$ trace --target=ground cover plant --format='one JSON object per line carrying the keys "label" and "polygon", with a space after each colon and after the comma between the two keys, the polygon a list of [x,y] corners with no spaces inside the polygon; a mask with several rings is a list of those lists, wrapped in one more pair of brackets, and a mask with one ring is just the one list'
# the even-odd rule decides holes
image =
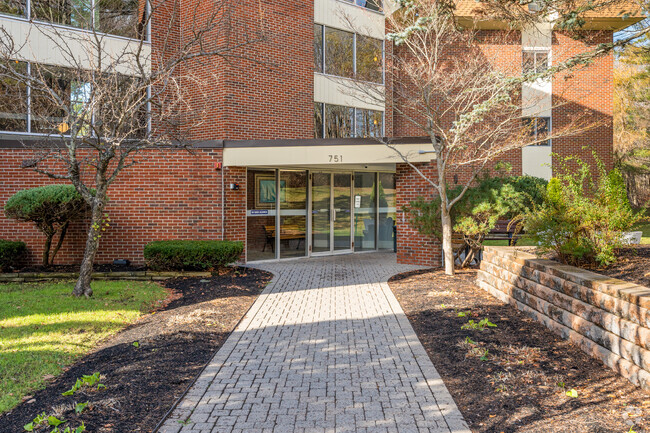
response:
{"label": "ground cover plant", "polygon": [[[172,294],[151,314],[147,314],[98,346],[73,364],[60,375],[49,380],[46,388],[36,392],[26,401],[0,417],[0,432],[17,432],[41,413],[67,422],[58,426],[62,432],[68,426],[75,429],[83,423],[87,432],[102,433],[151,432],[223,343],[272,277],[269,273],[255,269],[234,268],[209,278],[179,278],[160,282]],[[96,290],[93,298],[77,300],[82,304],[94,303],[104,292]]]}
{"label": "ground cover plant", "polygon": [[0,272],[6,272],[17,266],[21,258],[26,252],[26,245],[24,242],[16,241],[8,241],[0,239]]}
{"label": "ground cover plant", "polygon": [[[504,304],[474,285],[476,270],[460,270],[454,277],[446,276],[442,270],[419,271],[393,277],[388,283],[473,433],[537,433],[560,432],[600,433],[648,433],[650,428],[650,394],[639,389],[568,341],[562,339],[512,306]],[[484,327],[478,325],[487,318]]]}
{"label": "ground cover plant", "polygon": [[99,341],[114,334],[160,304],[169,293],[158,284],[147,282],[121,281],[97,281],[93,283],[96,293],[92,299],[80,299],[69,295],[73,283],[69,281],[26,284],[0,284],[0,373],[0,414],[14,407],[27,395],[45,386],[47,380],[59,374],[68,366],[94,348]]}

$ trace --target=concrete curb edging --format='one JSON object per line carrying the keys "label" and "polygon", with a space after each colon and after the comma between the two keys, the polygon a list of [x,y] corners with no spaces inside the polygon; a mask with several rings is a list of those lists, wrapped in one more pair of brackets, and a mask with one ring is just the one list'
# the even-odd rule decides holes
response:
{"label": "concrete curb edging", "polygon": [[[130,280],[157,281],[180,277],[211,277],[211,272],[166,272],[144,271],[127,271],[125,272],[93,272],[92,277],[93,280]],[[20,272],[16,273],[0,273],[0,283],[16,283],[46,281],[64,279],[74,279],[78,278],[79,272],[43,272],[39,273],[25,272]]]}

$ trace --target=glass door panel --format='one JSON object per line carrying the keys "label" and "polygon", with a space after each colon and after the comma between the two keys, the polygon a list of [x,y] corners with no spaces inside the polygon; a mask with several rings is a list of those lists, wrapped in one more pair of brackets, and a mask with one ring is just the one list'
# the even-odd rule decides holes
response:
{"label": "glass door panel", "polygon": [[252,261],[276,259],[275,247],[276,241],[276,170],[259,170],[249,169],[247,173],[247,215],[247,260]]}
{"label": "glass door panel", "polygon": [[351,250],[351,175],[342,173],[333,173],[333,225],[334,251]]}
{"label": "glass door panel", "polygon": [[331,240],[330,236],[331,228],[331,220],[330,216],[331,208],[331,173],[314,173],[312,177],[312,252],[315,253],[331,251]]}
{"label": "glass door panel", "polygon": [[307,251],[306,243],[307,199],[307,173],[304,171],[280,171],[280,177],[279,181],[280,189],[280,258],[295,257],[300,257],[305,256]]}
{"label": "glass door panel", "polygon": [[379,173],[378,200],[379,209],[378,230],[378,249],[393,249],[394,237],[393,227],[396,221],[396,196],[395,173]]}
{"label": "glass door panel", "polygon": [[358,172],[354,174],[354,207],[355,251],[366,251],[375,249],[376,232],[377,228],[376,223],[377,210],[376,205],[376,173]]}

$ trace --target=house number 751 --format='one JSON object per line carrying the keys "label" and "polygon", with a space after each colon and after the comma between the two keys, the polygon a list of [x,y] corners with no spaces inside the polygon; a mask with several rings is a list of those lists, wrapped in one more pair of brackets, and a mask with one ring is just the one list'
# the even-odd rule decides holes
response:
{"label": "house number 751", "polygon": [[330,153],[329,158],[329,162],[340,163],[344,162],[343,161],[343,156],[341,155],[331,155]]}

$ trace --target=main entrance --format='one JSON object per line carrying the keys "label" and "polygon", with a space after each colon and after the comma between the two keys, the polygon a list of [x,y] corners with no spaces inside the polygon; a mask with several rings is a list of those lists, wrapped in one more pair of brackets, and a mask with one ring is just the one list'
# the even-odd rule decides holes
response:
{"label": "main entrance", "polygon": [[249,168],[247,176],[247,261],[254,261],[325,255],[393,248],[395,213],[395,174],[390,172],[340,171]]}

